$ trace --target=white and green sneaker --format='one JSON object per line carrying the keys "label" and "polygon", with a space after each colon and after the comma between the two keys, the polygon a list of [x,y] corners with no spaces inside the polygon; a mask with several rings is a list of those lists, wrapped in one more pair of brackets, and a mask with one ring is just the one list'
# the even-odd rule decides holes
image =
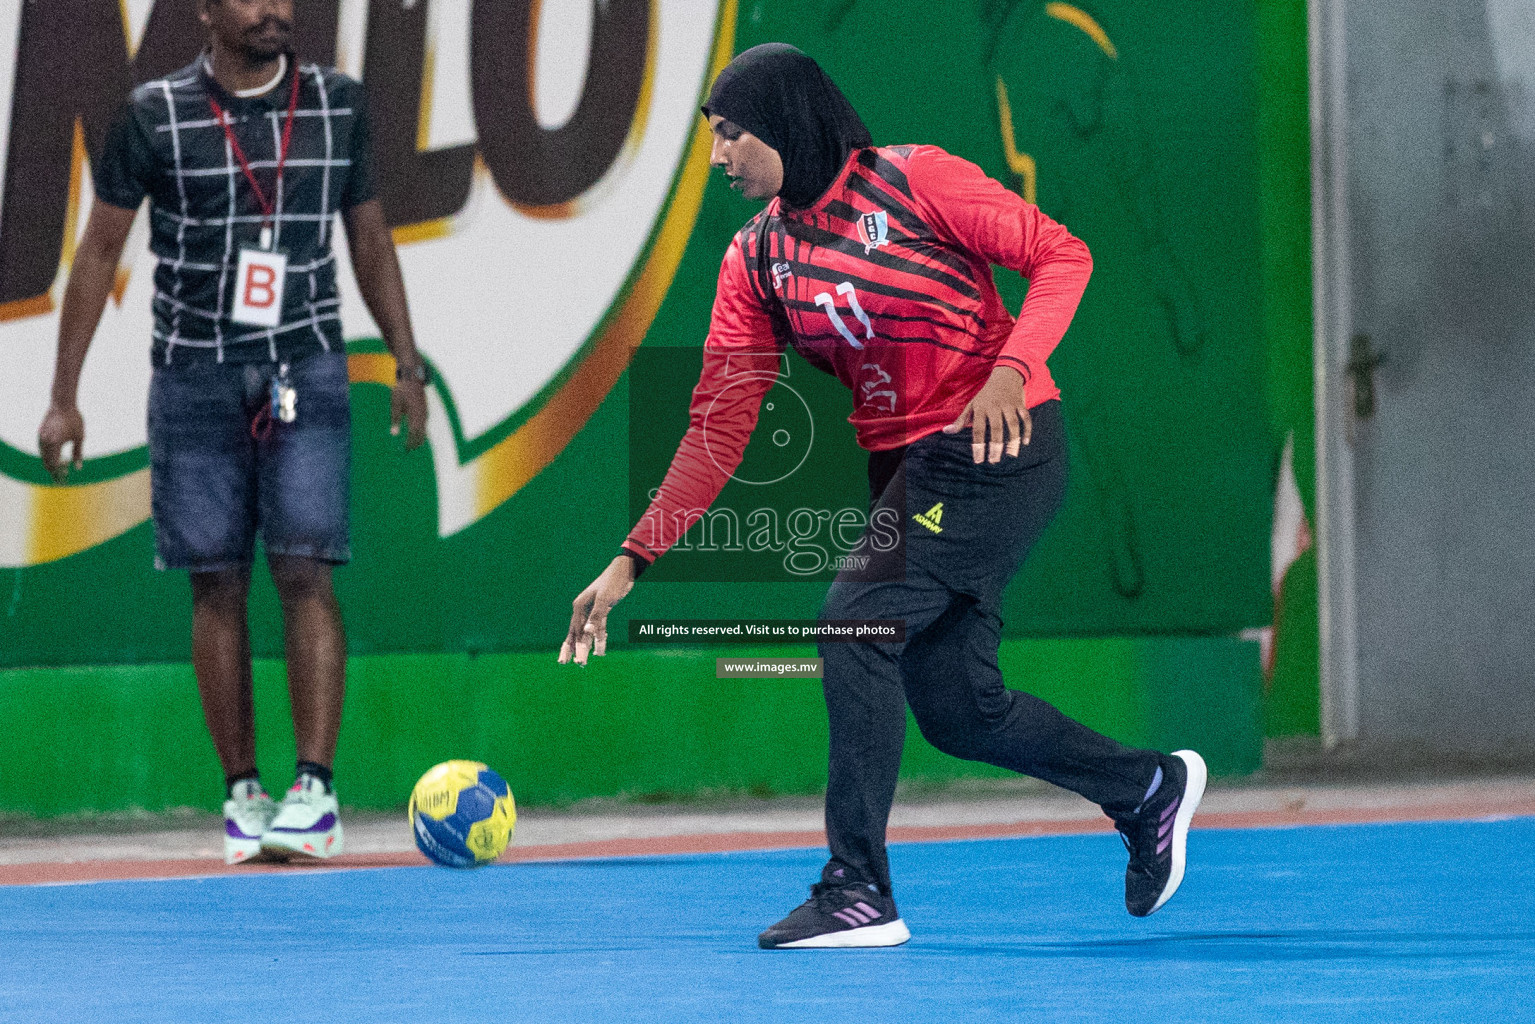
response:
{"label": "white and green sneaker", "polygon": [[232,865],[257,859],[262,850],[262,837],[278,813],[277,805],[264,790],[259,780],[252,778],[239,780],[232,788],[230,798],[224,802],[225,831],[224,850],[226,864]]}
{"label": "white and green sneaker", "polygon": [[287,859],[291,857],[325,859],[339,855],[343,849],[343,836],[337,799],[320,779],[305,773],[297,779],[277,808],[277,813],[261,836],[260,847],[262,853],[275,859]]}

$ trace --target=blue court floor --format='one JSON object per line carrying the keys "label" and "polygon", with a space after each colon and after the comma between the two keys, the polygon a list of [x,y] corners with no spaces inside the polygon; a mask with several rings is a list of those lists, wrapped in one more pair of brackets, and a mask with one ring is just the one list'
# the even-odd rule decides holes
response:
{"label": "blue court floor", "polygon": [[874,951],[757,951],[754,935],[802,899],[823,854],[805,850],[501,866],[473,872],[407,868],[0,888],[0,1021],[40,1022],[630,1022],[634,1021],[909,1022],[1025,1021],[1202,1022],[1535,1022],[1535,817],[1500,821],[1203,831],[1191,835],[1191,870],[1180,894],[1156,916],[1135,921],[1122,910],[1123,851],[1115,834],[903,845],[892,848],[899,905],[915,936],[904,948]]}

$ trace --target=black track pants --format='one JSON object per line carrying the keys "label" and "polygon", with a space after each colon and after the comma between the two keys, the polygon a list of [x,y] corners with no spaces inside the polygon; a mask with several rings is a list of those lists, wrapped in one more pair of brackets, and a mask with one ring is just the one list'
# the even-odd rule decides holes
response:
{"label": "black track pants", "polygon": [[825,814],[831,857],[822,878],[870,881],[891,892],[885,835],[905,738],[907,704],[927,740],[943,752],[1034,776],[1076,792],[1114,812],[1127,812],[1143,799],[1161,760],[1155,752],[1129,748],[1072,720],[1041,699],[1004,686],[997,658],[1002,623],[998,615],[1003,588],[1059,509],[1066,487],[1067,455],[1059,402],[1051,401],[1033,409],[1032,444],[997,464],[973,463],[970,432],[930,435],[900,451],[871,454],[870,479],[875,508],[898,512],[903,541],[860,572],[841,574],[829,590],[821,618],[831,620],[904,619],[907,637],[902,643],[823,642],[824,690],[830,725],[829,778]]}

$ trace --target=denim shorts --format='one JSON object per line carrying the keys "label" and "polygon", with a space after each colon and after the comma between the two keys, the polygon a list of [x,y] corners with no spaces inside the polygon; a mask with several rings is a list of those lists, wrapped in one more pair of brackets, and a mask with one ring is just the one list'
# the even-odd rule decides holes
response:
{"label": "denim shorts", "polygon": [[258,531],[268,554],[303,556],[339,565],[349,560],[350,417],[347,363],[344,353],[318,353],[288,365],[287,378],[297,395],[295,421],[286,424],[270,417],[271,383],[279,368],[276,363],[187,363],[154,367],[149,399],[148,432],[157,568],[211,571],[252,563]]}

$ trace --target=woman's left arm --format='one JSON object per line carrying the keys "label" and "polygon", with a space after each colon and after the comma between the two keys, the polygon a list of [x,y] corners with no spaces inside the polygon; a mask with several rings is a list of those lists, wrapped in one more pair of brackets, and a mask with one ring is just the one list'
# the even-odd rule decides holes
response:
{"label": "woman's left arm", "polygon": [[1008,455],[1016,455],[1022,443],[1027,445],[1031,426],[1027,411],[1027,386],[1063,336],[1072,319],[1091,274],[1092,262],[1087,246],[1061,225],[987,175],[976,165],[934,147],[918,147],[905,168],[912,196],[925,220],[945,238],[991,262],[1015,270],[1030,281],[1028,292],[1013,330],[1000,351],[990,380],[956,421],[944,429],[952,434],[969,425],[973,432],[975,461],[999,461],[1005,446]]}

